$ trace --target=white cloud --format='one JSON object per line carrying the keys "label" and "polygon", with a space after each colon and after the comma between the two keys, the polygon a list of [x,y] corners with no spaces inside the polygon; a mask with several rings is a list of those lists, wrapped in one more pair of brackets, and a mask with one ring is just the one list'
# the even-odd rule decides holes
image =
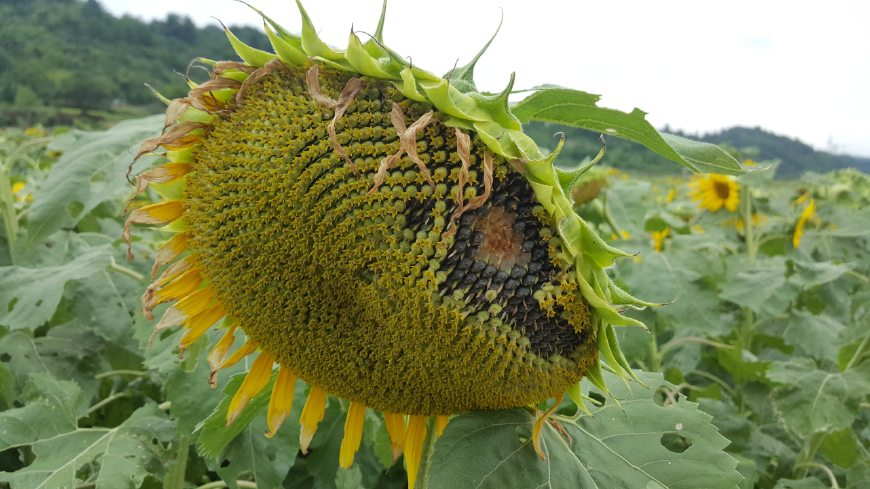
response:
{"label": "white cloud", "polygon": [[[643,108],[653,123],[700,133],[734,125],[759,126],[825,148],[831,138],[842,151],[870,156],[870,31],[864,24],[870,16],[870,3],[841,0],[824,2],[735,0],[726,2],[615,0],[607,2],[536,0],[443,0],[428,2],[392,0],[389,5],[385,36],[387,43],[431,71],[443,74],[457,62],[464,63],[488,40],[498,23],[501,7],[504,11],[504,26],[477,70],[478,87],[495,91],[504,87],[511,71],[517,71],[517,88],[552,83],[606,95],[602,104],[622,109]],[[261,24],[259,17],[242,4],[228,0],[101,0],[114,14],[129,13],[146,18],[162,18],[170,11],[189,15],[200,25],[213,22],[212,15],[227,23]],[[373,32],[380,9],[380,0],[308,0],[305,5],[322,37],[334,45],[344,45],[351,25],[358,31]],[[291,30],[298,30],[300,19],[291,1],[257,1],[253,2]]]}

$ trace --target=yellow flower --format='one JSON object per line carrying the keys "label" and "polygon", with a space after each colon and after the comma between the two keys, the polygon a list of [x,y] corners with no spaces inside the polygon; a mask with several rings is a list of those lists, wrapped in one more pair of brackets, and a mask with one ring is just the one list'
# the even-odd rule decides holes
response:
{"label": "yellow flower", "polygon": [[695,176],[690,184],[692,189],[691,196],[692,200],[698,202],[701,207],[711,212],[717,212],[723,207],[730,212],[735,212],[739,204],[739,187],[735,179],[731,176],[715,174],[708,174]]}
{"label": "yellow flower", "polygon": [[675,199],[677,195],[677,190],[674,188],[670,188],[666,196],[665,201],[667,203],[672,203]]}
{"label": "yellow flower", "polygon": [[16,182],[11,186],[11,190],[17,202],[30,202],[34,199],[31,193],[24,192],[26,186],[26,182]]}
{"label": "yellow flower", "polygon": [[815,213],[816,205],[814,199],[810,199],[808,204],[803,210],[796,224],[793,235],[792,241],[794,248],[798,248],[804,233],[805,226],[808,221],[816,217],[816,211]]}
{"label": "yellow flower", "polygon": [[655,252],[661,252],[663,249],[665,240],[670,234],[670,229],[667,227],[660,231],[654,231],[651,233],[653,246]]}
{"label": "yellow flower", "polygon": [[25,135],[31,137],[41,137],[46,135],[44,128],[37,126],[25,128],[24,133]]}

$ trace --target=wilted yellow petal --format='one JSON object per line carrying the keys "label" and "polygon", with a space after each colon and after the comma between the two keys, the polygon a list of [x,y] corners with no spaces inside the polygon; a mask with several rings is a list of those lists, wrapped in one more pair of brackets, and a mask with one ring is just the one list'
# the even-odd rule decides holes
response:
{"label": "wilted yellow petal", "polygon": [[537,419],[533,427],[532,436],[533,446],[537,454],[541,460],[545,460],[546,458],[544,453],[540,445],[540,432],[548,417],[554,412],[561,402],[563,396],[559,396],[551,407]]}
{"label": "wilted yellow petal", "polygon": [[394,463],[402,453],[404,445],[406,434],[405,416],[401,414],[389,413],[383,413],[385,423],[389,436],[392,449],[393,459]]}
{"label": "wilted yellow petal", "polygon": [[326,392],[317,386],[312,386],[307,399],[300,418],[301,431],[300,432],[300,448],[303,454],[307,454],[309,445],[316,431],[317,426],[324,416],[326,407]]}

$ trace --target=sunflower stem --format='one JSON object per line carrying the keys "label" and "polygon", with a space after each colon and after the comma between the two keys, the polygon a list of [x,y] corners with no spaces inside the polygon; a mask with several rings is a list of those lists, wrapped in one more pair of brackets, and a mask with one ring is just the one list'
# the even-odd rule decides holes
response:
{"label": "sunflower stem", "polygon": [[744,225],[746,246],[749,259],[752,264],[756,262],[757,246],[755,239],[752,218],[752,201],[750,189],[744,185],[743,189],[742,208],[742,216]]}
{"label": "sunflower stem", "polygon": [[179,438],[176,459],[167,472],[164,481],[164,489],[184,489],[185,485],[185,474],[189,455],[190,443],[190,435],[184,435]]}
{"label": "sunflower stem", "polygon": [[14,204],[14,196],[11,189],[12,184],[7,173],[5,164],[0,161],[0,206],[2,206],[0,212],[3,218],[8,246],[11,256],[15,248],[15,244],[18,231],[18,219],[16,215]]}
{"label": "sunflower stem", "polygon": [[110,265],[108,265],[107,270],[113,271],[132,278],[138,281],[143,281],[145,278],[145,276],[135,271],[117,264],[114,257],[110,257]]}

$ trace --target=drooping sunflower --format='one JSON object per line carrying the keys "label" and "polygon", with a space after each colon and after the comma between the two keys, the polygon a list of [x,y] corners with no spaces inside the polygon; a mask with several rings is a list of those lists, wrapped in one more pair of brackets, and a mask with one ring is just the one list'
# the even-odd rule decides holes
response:
{"label": "drooping sunflower", "polygon": [[[253,397],[271,383],[267,437],[275,434],[290,412],[297,378],[311,386],[301,415],[301,449],[305,453],[325,412],[327,394],[350,401],[339,458],[341,466],[349,467],[360,444],[366,407],[382,412],[396,458],[403,452],[412,489],[428,429],[443,430],[450,415],[475,410],[529,406],[567,393],[579,401],[578,381],[585,376],[603,389],[602,365],[626,377],[632,372],[619,348],[613,326],[643,324],[623,314],[625,308],[654,306],[631,296],[613,283],[604,269],[625,253],[606,244],[573,209],[571,186],[578,176],[553,166],[560,148],[547,155],[525,134],[507,102],[512,83],[500,94],[478,93],[472,79],[474,62],[441,78],[412,65],[382,43],[384,12],[375,35],[365,43],[352,32],[345,51],[330,48],[320,38],[301,4],[302,36],[295,36],[264,15],[266,33],[276,53],[254,49],[226,31],[242,62],[201,60],[212,68],[209,81],[192,85],[187,97],[169,101],[163,134],[144,143],[139,153],[162,153],[164,161],[137,176],[136,193],[152,188],[163,200],[130,210],[123,235],[130,242],[132,224],[161,225],[171,236],[155,255],[154,280],[143,296],[143,311],[148,317],[159,304],[170,303],[154,331],[183,326],[180,349],[187,349],[215,325],[225,331],[208,355],[214,383],[219,371],[252,354],[250,370],[230,403],[226,423],[232,423]],[[238,336],[245,342],[233,351]]]}
{"label": "drooping sunflower", "polygon": [[710,174],[704,175],[695,175],[689,185],[692,189],[690,195],[693,201],[698,202],[699,206],[711,212],[717,212],[723,207],[730,212],[736,211],[740,201],[739,191],[739,186],[734,177],[728,175]]}

